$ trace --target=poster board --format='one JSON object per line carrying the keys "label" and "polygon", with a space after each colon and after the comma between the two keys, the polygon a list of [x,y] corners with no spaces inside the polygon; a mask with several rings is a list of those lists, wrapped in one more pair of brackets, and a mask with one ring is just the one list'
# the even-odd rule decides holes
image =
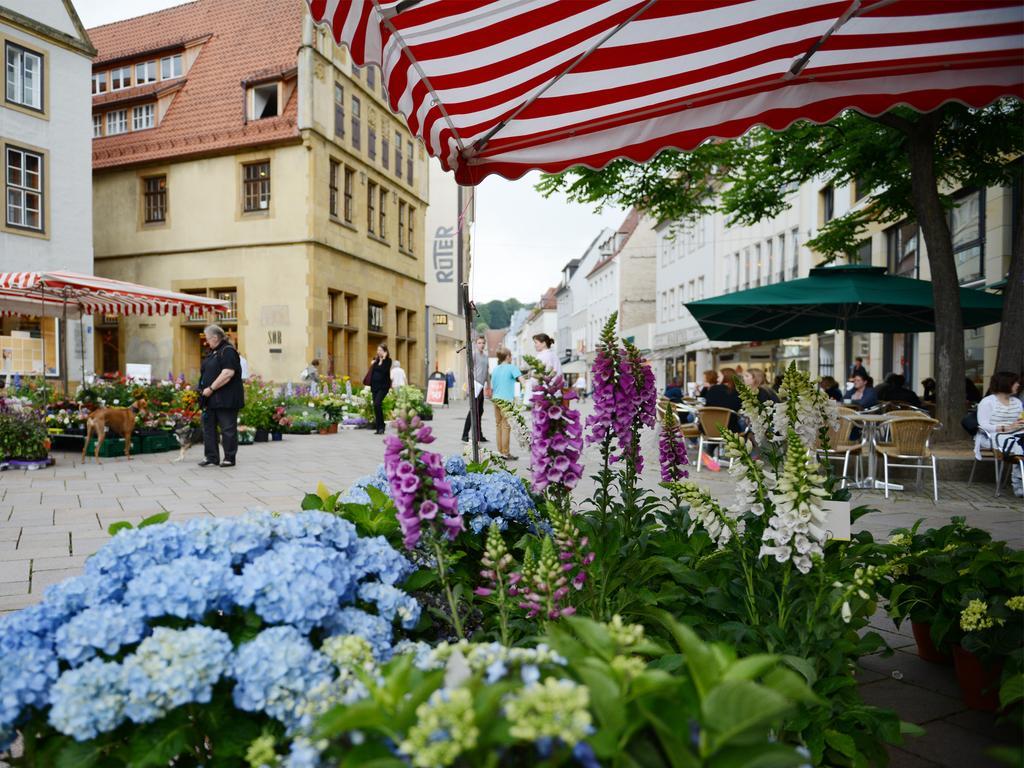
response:
{"label": "poster board", "polygon": [[126,378],[133,380],[137,382],[147,384],[151,383],[152,375],[152,366],[149,364],[139,364],[127,363],[125,372]]}
{"label": "poster board", "polygon": [[426,403],[433,406],[439,406],[444,404],[444,397],[447,384],[444,379],[431,379],[427,383]]}
{"label": "poster board", "polygon": [[825,525],[827,539],[849,541],[851,537],[851,503],[847,501],[840,501],[826,500],[822,502],[822,506],[827,515]]}

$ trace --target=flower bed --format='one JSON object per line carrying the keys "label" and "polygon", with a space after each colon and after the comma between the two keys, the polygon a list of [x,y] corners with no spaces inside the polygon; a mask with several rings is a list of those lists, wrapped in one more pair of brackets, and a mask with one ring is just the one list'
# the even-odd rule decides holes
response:
{"label": "flower bed", "polygon": [[[854,674],[858,657],[885,648],[867,623],[886,597],[896,619],[932,616],[935,643],[956,642],[965,670],[984,682],[1000,678],[1002,706],[1018,706],[1022,696],[1024,557],[963,524],[922,534],[915,528],[878,543],[866,531],[838,541],[828,535],[828,506],[850,498],[816,451],[827,442],[834,411],[806,375],[791,367],[784,376],[781,404],[763,404],[741,384],[739,390],[758,450],[742,436],[724,432],[732,488],[728,498],[717,499],[686,478],[687,453],[678,422],[666,414],[658,441],[663,492],[642,487],[641,434],[656,424],[656,393],[650,369],[633,346],[614,338],[614,316],[604,330],[594,367],[595,412],[584,427],[561,378],[531,359],[535,383],[530,410],[531,477],[523,479],[487,461],[475,466],[431,451],[432,430],[412,407],[396,411],[381,470],[341,494],[320,486],[301,501],[306,514],[195,521],[122,533],[87,563],[85,575],[51,589],[43,604],[0,620],[0,652],[16,661],[0,669],[0,728],[19,728],[27,752],[20,765],[75,764],[83,755],[104,765],[171,764],[281,766],[519,766],[523,765],[776,766],[885,764],[888,747],[921,730],[860,699]],[[598,447],[593,498],[575,498],[585,440]]]}

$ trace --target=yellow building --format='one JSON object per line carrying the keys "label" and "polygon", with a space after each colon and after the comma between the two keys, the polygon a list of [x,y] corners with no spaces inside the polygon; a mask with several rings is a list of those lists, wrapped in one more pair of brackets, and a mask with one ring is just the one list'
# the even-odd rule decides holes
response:
{"label": "yellow building", "polygon": [[96,349],[97,371],[123,370],[126,363],[151,363],[154,375],[198,376],[204,324],[214,319],[233,335],[253,374],[275,381],[294,381],[312,358],[321,359],[320,372],[362,378],[378,344],[386,343],[414,383],[422,384],[424,347],[424,216],[427,204],[428,177],[425,152],[389,108],[377,69],[358,70],[324,30],[313,27],[303,0],[202,0],[90,30],[98,54],[93,65],[94,230],[96,274],[228,300],[233,308],[222,316],[98,320]]}

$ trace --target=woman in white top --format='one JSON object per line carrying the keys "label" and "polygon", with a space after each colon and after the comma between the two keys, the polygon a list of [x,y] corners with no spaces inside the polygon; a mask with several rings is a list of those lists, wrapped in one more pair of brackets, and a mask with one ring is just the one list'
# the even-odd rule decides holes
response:
{"label": "woman in white top", "polygon": [[404,369],[402,368],[399,360],[395,359],[392,364],[390,374],[391,386],[393,390],[407,385],[407,378]]}
{"label": "woman in white top", "polygon": [[556,374],[561,374],[561,364],[556,352],[552,348],[554,341],[551,337],[544,333],[533,335],[534,346],[537,353],[536,357],[544,364],[547,369],[552,371]]}
{"label": "woman in white top", "polygon": [[[982,450],[991,448],[993,440],[997,447],[1005,454],[1019,455],[1024,451],[1018,438],[1009,434],[1024,429],[1024,403],[1019,399],[1020,379],[1017,374],[1008,372],[996,372],[990,380],[990,394],[980,401],[977,411],[978,424],[980,428],[975,439],[975,457],[980,459]],[[1019,496],[1024,495],[1021,478],[1019,463],[1015,462],[1011,481],[1015,495]]]}

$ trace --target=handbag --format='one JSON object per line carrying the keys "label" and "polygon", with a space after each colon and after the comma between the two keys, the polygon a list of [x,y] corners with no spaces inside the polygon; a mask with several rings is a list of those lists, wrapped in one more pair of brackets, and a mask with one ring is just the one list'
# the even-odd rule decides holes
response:
{"label": "handbag", "polygon": [[363,379],[363,386],[371,386],[372,374],[373,367],[371,363],[371,365]]}

